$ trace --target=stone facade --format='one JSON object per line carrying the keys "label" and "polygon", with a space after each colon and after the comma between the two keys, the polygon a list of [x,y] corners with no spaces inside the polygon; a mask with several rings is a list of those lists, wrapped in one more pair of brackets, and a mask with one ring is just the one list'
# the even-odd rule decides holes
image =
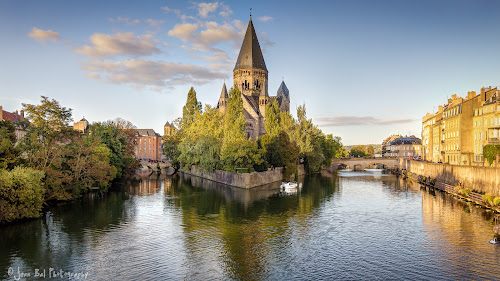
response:
{"label": "stone facade", "polygon": [[418,158],[422,157],[422,147],[421,140],[413,136],[406,137],[402,137],[398,135],[393,135],[385,140],[382,145],[383,153],[383,157],[390,157],[413,158]]}
{"label": "stone facade", "polygon": [[83,118],[79,121],[74,123],[73,127],[75,131],[76,130],[79,131],[83,133],[86,133],[89,127],[89,122],[84,118]]}
{"label": "stone facade", "polygon": [[480,94],[470,90],[465,98],[454,95],[449,99],[447,104],[438,107],[438,111],[432,114],[428,113],[423,117],[422,124],[422,138],[424,159],[433,162],[441,162],[456,165],[464,165],[483,166],[488,165],[483,156],[483,149],[486,144],[500,144],[500,99],[498,99],[500,92],[495,88],[487,87],[489,88],[482,88]]}
{"label": "stone facade", "polygon": [[2,109],[4,108],[0,104],[0,121],[4,120],[13,122],[15,126],[15,133],[17,141],[18,142],[26,135],[26,131],[24,127],[20,124],[24,121],[26,124],[30,124],[29,123],[24,117],[24,112],[22,109],[20,113],[17,110],[13,112],[9,112]]}
{"label": "stone facade", "polygon": [[[220,170],[216,170],[212,172],[208,172],[202,169],[192,165],[192,168],[188,170],[184,170],[181,172],[191,175],[207,179],[216,182],[221,183],[232,186],[244,188],[252,188],[264,185],[275,182],[279,182],[283,180],[283,167],[274,168],[274,169],[262,172],[242,173],[233,173]],[[298,165],[298,172],[299,176],[305,175],[305,170],[303,165]]]}
{"label": "stone facade", "polygon": [[461,182],[465,188],[474,189],[483,192],[492,194],[496,196],[500,196],[500,168],[455,165],[428,163],[421,161],[416,161],[405,159],[399,159],[399,168],[415,174],[433,178],[441,182],[452,185],[457,185]]}
{"label": "stone facade", "polygon": [[[233,73],[233,88],[237,89],[241,92],[245,119],[245,131],[246,137],[255,140],[266,133],[264,126],[266,112],[266,106],[272,102],[277,101],[281,111],[289,111],[290,103],[290,98],[288,89],[283,81],[280,86],[276,96],[269,96],[268,91],[268,72],[251,18],[250,19],[247,29]],[[225,83],[224,83],[217,106],[222,113],[226,113],[228,96]]]}
{"label": "stone facade", "polygon": [[164,136],[171,136],[175,134],[176,130],[175,126],[174,126],[170,123],[167,121],[164,126]]}

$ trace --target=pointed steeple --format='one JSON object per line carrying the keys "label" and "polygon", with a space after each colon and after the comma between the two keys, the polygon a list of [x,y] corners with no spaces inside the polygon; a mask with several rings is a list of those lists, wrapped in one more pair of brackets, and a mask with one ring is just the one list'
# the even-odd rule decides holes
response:
{"label": "pointed steeple", "polygon": [[228,98],[228,94],[227,89],[225,83],[226,82],[224,82],[221,93],[220,98]]}
{"label": "pointed steeple", "polygon": [[245,68],[255,68],[264,70],[268,71],[267,70],[263,56],[252,21],[251,16],[250,18],[246,32],[239,54],[236,64],[234,69]]}

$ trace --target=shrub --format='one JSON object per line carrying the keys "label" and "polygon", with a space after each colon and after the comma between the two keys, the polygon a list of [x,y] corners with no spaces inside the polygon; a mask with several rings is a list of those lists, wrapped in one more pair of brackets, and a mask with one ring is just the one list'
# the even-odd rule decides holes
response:
{"label": "shrub", "polygon": [[483,201],[488,205],[493,205],[493,203],[494,197],[490,194],[486,193],[486,194],[482,196]]}
{"label": "shrub", "polygon": [[496,197],[494,198],[492,204],[493,202],[493,206],[499,206],[500,204],[500,197]]}
{"label": "shrub", "polygon": [[19,167],[15,167],[12,171],[0,170],[0,221],[4,221],[8,222],[19,219],[26,218],[35,218],[40,216],[44,199],[44,190],[42,186],[42,180],[45,176],[44,172],[30,168]]}

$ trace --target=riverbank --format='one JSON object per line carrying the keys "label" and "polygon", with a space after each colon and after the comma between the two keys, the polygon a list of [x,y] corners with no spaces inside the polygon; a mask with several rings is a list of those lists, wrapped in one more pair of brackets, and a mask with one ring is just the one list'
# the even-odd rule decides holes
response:
{"label": "riverbank", "polygon": [[[196,166],[192,166],[191,169],[187,169],[179,170],[183,173],[207,179],[216,182],[236,187],[245,188],[252,188],[276,182],[283,181],[284,177],[283,173],[285,168],[278,167],[262,172],[240,173],[233,173],[220,170],[216,170],[212,172],[208,172]],[[305,175],[304,165],[301,164],[297,166],[299,176]]]}
{"label": "riverbank", "polygon": [[457,186],[448,184],[440,181],[435,178],[422,176],[408,171],[404,169],[392,169],[391,172],[401,175],[405,178],[410,180],[421,184],[430,188],[434,188],[445,192],[451,195],[460,199],[480,206],[484,208],[489,209],[497,213],[500,213],[500,206],[492,204],[492,200],[485,201],[485,196],[490,198],[494,198],[494,196],[487,194],[474,191],[471,189],[464,188],[463,186]]}

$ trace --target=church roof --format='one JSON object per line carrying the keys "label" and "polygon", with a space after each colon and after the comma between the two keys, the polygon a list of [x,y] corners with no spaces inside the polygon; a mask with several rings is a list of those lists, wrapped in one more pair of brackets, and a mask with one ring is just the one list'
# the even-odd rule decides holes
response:
{"label": "church roof", "polygon": [[227,89],[225,83],[226,82],[224,82],[220,97],[221,98],[228,98],[228,94]]}
{"label": "church roof", "polygon": [[256,68],[260,69],[267,70],[263,56],[251,18],[250,19],[246,32],[239,54],[237,61],[235,65],[235,70],[241,68]]}
{"label": "church roof", "polygon": [[277,92],[277,96],[280,96],[281,91],[282,92],[284,96],[288,99],[289,99],[289,91],[285,83],[284,82],[283,80]]}
{"label": "church roof", "polygon": [[167,121],[164,126],[165,127],[171,127],[171,124]]}

